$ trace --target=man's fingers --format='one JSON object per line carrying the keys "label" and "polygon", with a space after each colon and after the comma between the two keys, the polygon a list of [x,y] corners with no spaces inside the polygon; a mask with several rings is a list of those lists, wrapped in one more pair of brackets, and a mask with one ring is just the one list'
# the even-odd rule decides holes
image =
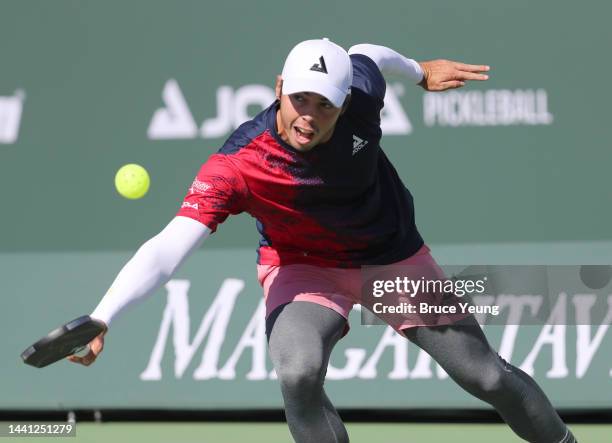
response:
{"label": "man's fingers", "polygon": [[102,335],[95,337],[95,339],[89,344],[91,351],[95,352],[96,357],[100,352],[102,352],[104,345],[104,340]]}
{"label": "man's fingers", "polygon": [[424,78],[420,86],[429,91],[441,91],[463,87],[467,81],[484,81],[490,79],[486,73],[491,69],[488,65],[477,65],[458,62],[447,60],[434,60],[420,63],[424,72]]}
{"label": "man's fingers", "polygon": [[458,80],[472,80],[481,81],[488,80],[489,76],[485,74],[475,73],[471,72],[459,71],[456,76],[457,81]]}
{"label": "man's fingers", "polygon": [[74,363],[81,364],[87,366],[92,363],[90,362],[92,361],[86,360],[87,356],[83,357],[80,357],[74,355],[67,357],[69,361],[70,361]]}
{"label": "man's fingers", "polygon": [[94,354],[91,350],[86,356],[80,357],[73,355],[67,357],[69,361],[87,366],[91,365],[95,360],[96,358],[96,354]]}
{"label": "man's fingers", "polygon": [[89,348],[89,352],[83,356],[72,355],[67,357],[69,361],[87,366],[91,365],[95,361],[97,357],[103,350],[104,344],[103,333],[95,338],[88,344]]}
{"label": "man's fingers", "polygon": [[458,80],[451,80],[453,81],[448,81],[440,83],[440,89],[441,91],[449,89],[454,89],[459,88],[465,85],[465,82]]}
{"label": "man's fingers", "polygon": [[458,69],[463,71],[474,72],[486,72],[490,70],[490,66],[486,65],[476,65],[461,63],[456,63],[455,66]]}
{"label": "man's fingers", "polygon": [[85,366],[89,366],[90,365],[95,361],[96,357],[93,353],[89,352],[91,353],[84,357],[83,356],[81,363],[82,364]]}

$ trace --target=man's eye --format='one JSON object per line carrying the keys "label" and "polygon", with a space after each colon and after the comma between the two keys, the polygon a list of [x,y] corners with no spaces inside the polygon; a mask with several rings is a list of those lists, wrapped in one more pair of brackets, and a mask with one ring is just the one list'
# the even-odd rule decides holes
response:
{"label": "man's eye", "polygon": [[324,102],[320,104],[322,105],[322,107],[327,110],[334,108],[332,107],[334,106],[330,103],[328,102]]}
{"label": "man's eye", "polygon": [[294,94],[294,98],[295,100],[300,102],[304,100],[303,96],[301,95],[296,94],[295,96]]}

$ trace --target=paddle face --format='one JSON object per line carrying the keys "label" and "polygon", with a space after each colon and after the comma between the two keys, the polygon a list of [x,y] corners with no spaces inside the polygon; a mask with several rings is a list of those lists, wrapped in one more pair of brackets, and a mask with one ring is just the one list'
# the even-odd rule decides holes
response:
{"label": "paddle face", "polygon": [[22,352],[21,356],[24,362],[29,365],[40,368],[47,366],[79,351],[98,335],[104,331],[105,327],[104,323],[86,315],[77,318],[65,324],[54,330],[30,346]]}

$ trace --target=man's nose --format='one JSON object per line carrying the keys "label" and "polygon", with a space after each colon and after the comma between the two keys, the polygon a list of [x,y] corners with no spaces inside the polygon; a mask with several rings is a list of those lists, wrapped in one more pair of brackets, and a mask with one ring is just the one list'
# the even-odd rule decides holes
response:
{"label": "man's nose", "polygon": [[301,115],[301,117],[306,121],[310,123],[314,121],[315,120],[315,116],[311,113],[309,112],[307,112]]}
{"label": "man's nose", "polygon": [[316,105],[312,104],[311,104],[304,107],[301,114],[303,118],[308,119],[309,122],[316,119],[318,114],[318,109]]}

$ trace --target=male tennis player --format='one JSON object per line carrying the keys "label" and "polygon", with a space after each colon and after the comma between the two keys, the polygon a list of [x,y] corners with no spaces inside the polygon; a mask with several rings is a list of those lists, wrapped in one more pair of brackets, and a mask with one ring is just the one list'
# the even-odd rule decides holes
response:
{"label": "male tennis player", "polygon": [[[220,150],[202,165],[177,215],[162,232],[144,244],[122,270],[91,316],[109,325],[118,312],[132,302],[150,294],[168,280],[179,264],[231,214],[246,212],[255,217],[261,237],[258,253],[258,277],[264,291],[269,349],[281,386],[289,428],[296,442],[349,442],[346,429],[322,387],[331,350],[346,330],[349,311],[360,298],[360,267],[364,265],[417,265],[429,270],[430,277],[441,273],[416,229],[412,197],[380,147],[380,117],[386,85],[382,73],[401,74],[432,92],[461,87],[469,80],[486,80],[488,67],[441,60],[418,63],[382,46],[360,44],[347,51],[326,39],[303,41],[292,49],[276,82],[277,101],[233,133]],[[535,382],[526,374],[503,360],[492,350],[475,319],[471,315],[445,326],[427,326],[408,322],[391,325],[433,357],[463,389],[494,406],[517,435],[530,442],[547,443],[575,442],[574,438]],[[71,361],[90,365],[103,349],[102,335],[91,343],[92,351],[83,358],[71,357]]]}

